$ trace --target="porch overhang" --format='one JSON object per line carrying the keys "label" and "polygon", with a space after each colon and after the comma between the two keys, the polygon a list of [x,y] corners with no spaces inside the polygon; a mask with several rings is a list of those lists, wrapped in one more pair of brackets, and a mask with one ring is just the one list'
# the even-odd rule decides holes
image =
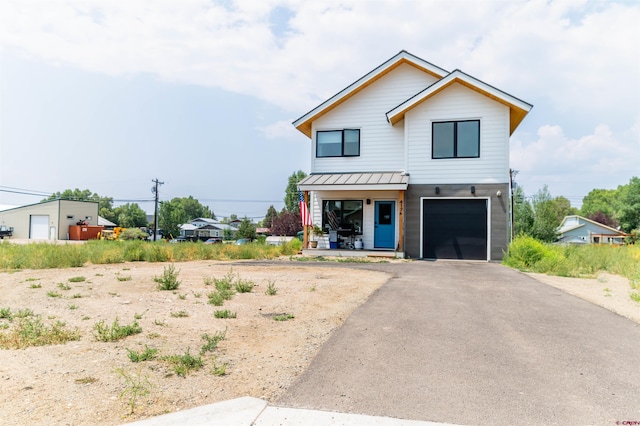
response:
{"label": "porch overhang", "polygon": [[298,186],[301,191],[321,191],[325,190],[356,191],[363,191],[406,190],[408,186],[409,178],[407,174],[400,172],[368,172],[366,173],[346,173],[324,174],[313,174],[308,176],[298,183]]}

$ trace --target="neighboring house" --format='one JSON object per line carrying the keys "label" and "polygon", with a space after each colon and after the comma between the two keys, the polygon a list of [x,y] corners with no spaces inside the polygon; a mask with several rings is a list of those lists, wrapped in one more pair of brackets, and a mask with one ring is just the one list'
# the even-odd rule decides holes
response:
{"label": "neighboring house", "polygon": [[576,215],[571,215],[564,218],[557,232],[559,233],[558,243],[583,244],[623,244],[627,235],[623,232],[592,220]]}
{"label": "neighboring house", "polygon": [[14,228],[12,238],[20,239],[69,240],[69,226],[74,226],[80,223],[85,223],[90,226],[98,226],[98,202],[92,202],[61,200],[54,200],[0,211],[0,225]]}
{"label": "neighboring house", "polygon": [[227,224],[218,223],[216,224],[212,224],[200,227],[196,232],[196,236],[200,239],[215,238],[224,238],[224,233],[226,228],[228,235],[233,235],[237,232],[237,228]]}
{"label": "neighboring house", "polygon": [[220,222],[214,219],[208,218],[197,218],[190,221],[190,224],[194,226],[199,228],[200,227],[213,224],[219,224]]}
{"label": "neighboring house", "polygon": [[414,258],[500,260],[507,248],[509,232],[509,138],[531,109],[531,105],[458,70],[448,72],[405,51],[401,52],[295,121],[294,126],[312,140],[311,174],[299,183],[299,188],[308,197],[313,223],[351,238],[361,240],[365,249],[395,250],[397,255]]}
{"label": "neighboring house", "polygon": [[187,224],[184,224],[180,225],[180,236],[187,238],[193,238],[195,234],[195,230],[199,228],[190,223]]}
{"label": "neighboring house", "polygon": [[233,234],[238,230],[234,227],[227,224],[223,224],[216,220],[208,218],[197,218],[186,224],[180,225],[180,235],[187,238],[191,238],[203,240],[210,238],[223,238],[225,229]]}

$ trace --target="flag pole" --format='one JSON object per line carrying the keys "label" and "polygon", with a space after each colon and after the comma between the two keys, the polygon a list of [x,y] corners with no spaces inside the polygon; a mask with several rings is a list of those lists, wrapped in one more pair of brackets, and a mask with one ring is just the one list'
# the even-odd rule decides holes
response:
{"label": "flag pole", "polygon": [[[303,227],[303,248],[308,248],[309,241],[308,230],[308,226],[305,224]],[[308,197],[309,193],[308,191],[304,191],[303,196],[304,194],[304,202],[308,207]]]}

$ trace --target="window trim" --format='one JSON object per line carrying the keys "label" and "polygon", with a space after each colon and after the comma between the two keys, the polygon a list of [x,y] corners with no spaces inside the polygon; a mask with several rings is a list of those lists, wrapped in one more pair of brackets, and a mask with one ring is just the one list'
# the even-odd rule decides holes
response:
{"label": "window trim", "polygon": [[[432,121],[431,134],[431,158],[435,160],[448,159],[476,158],[480,158],[481,142],[481,119],[466,119],[464,120],[456,120],[436,121]],[[463,123],[466,122],[478,122],[477,154],[478,154],[474,156],[458,156],[458,123]],[[436,157],[434,154],[434,142],[435,144],[434,135],[435,131],[434,130],[436,124],[445,124],[448,123],[453,123],[454,127],[453,142],[453,156],[441,157]]]}
{"label": "window trim", "polygon": [[[316,158],[328,158],[351,157],[360,157],[361,137],[361,130],[354,128],[345,128],[347,129],[329,130],[317,130],[315,143],[316,147]],[[341,151],[340,155],[324,155],[320,156],[319,152],[318,133],[328,133],[331,132],[341,132]],[[354,131],[358,132],[358,154],[345,154],[345,131]]]}

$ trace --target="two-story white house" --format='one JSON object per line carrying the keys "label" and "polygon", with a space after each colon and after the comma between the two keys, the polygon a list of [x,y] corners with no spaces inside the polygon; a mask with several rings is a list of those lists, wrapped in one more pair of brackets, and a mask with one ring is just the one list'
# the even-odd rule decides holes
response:
{"label": "two-story white house", "polygon": [[449,72],[405,51],[402,51],[295,121],[292,125],[311,139],[311,174],[298,184],[307,198],[313,221],[325,230],[339,230],[341,234],[354,233],[366,249],[394,250],[398,255],[413,258],[499,260],[507,248],[509,232],[509,138],[533,106],[458,70]]}

